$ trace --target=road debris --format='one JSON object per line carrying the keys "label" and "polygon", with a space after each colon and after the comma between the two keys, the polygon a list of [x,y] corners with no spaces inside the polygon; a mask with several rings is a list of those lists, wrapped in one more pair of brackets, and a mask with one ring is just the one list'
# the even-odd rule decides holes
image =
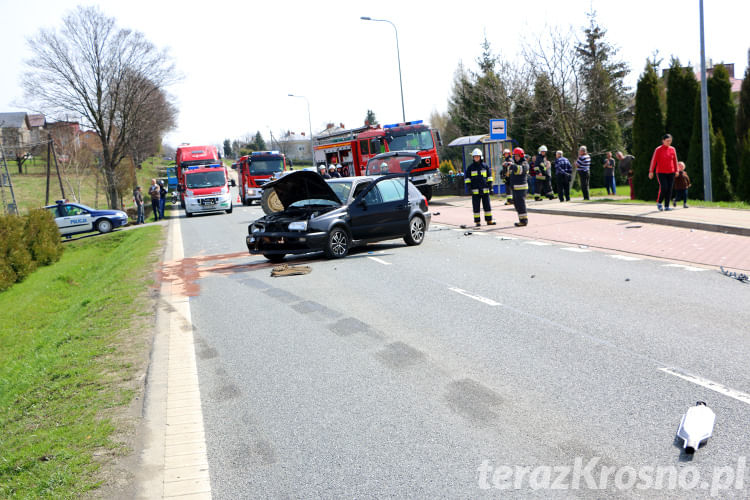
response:
{"label": "road debris", "polygon": [[642,225],[633,225],[629,226],[625,226],[626,229],[638,228],[642,228]]}
{"label": "road debris", "polygon": [[271,272],[272,277],[288,276],[309,274],[312,270],[310,266],[296,265],[298,266],[292,266],[285,264],[282,265],[274,266]]}
{"label": "road debris", "polygon": [[463,236],[468,236],[474,234],[470,231],[467,231],[463,233],[465,235]]}
{"label": "road debris", "polygon": [[435,216],[440,215],[440,212],[432,212],[432,215]]}
{"label": "road debris", "polygon": [[715,420],[715,413],[702,401],[698,401],[695,406],[689,408],[683,417],[677,432],[678,437],[684,440],[683,447],[687,453],[693,453],[698,449],[701,444],[706,442],[712,436]]}
{"label": "road debris", "polygon": [[750,284],[750,277],[744,273],[740,273],[729,271],[720,266],[721,272],[726,276],[737,280],[743,283]]}

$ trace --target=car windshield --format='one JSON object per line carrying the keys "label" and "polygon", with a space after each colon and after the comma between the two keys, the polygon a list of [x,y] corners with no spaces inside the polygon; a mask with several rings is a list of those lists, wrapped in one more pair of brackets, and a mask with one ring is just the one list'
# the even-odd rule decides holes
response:
{"label": "car windshield", "polygon": [[284,164],[282,159],[252,159],[250,163],[250,175],[265,175],[283,171]]}
{"label": "car windshield", "polygon": [[322,199],[307,199],[297,201],[291,204],[286,208],[298,208],[311,207],[315,206],[317,207],[321,206],[328,207],[335,207],[339,205],[332,200]]}
{"label": "car windshield", "polygon": [[430,130],[423,130],[421,131],[416,131],[400,134],[386,135],[386,140],[388,144],[389,151],[420,150],[429,150],[435,148]]}
{"label": "car windshield", "polygon": [[197,159],[199,160],[193,160],[183,161],[179,164],[183,168],[193,166],[210,165],[214,164],[218,164],[218,159]]}
{"label": "car windshield", "polygon": [[226,182],[223,169],[215,172],[198,172],[186,174],[186,187],[192,189],[197,188],[220,187],[224,186]]}
{"label": "car windshield", "polygon": [[393,156],[395,157],[379,158],[373,158],[368,161],[366,175],[376,175],[399,174],[405,173],[415,167],[421,159],[417,158],[409,157]]}
{"label": "car windshield", "polygon": [[337,196],[342,203],[346,203],[352,188],[352,182],[350,181],[348,182],[332,182],[328,183],[331,188]]}

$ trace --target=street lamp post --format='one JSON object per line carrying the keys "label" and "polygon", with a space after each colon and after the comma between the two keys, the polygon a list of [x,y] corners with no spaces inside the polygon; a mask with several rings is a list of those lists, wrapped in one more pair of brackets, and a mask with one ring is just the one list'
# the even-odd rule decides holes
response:
{"label": "street lamp post", "polygon": [[291,93],[287,95],[290,97],[304,98],[307,104],[308,117],[311,149],[311,164],[314,168],[315,165],[314,154],[314,149],[313,136],[311,122],[310,107],[309,100],[304,96],[292,94]]}
{"label": "street lamp post", "polygon": [[708,118],[708,99],[705,54],[704,27],[703,0],[699,0],[700,16],[700,46],[701,68],[701,86],[700,90],[701,102],[701,122],[702,144],[703,175],[704,185],[704,199],[712,202],[711,162],[710,164],[710,142]]}
{"label": "street lamp post", "polygon": [[403,91],[402,79],[401,75],[400,52],[398,38],[398,34],[397,29],[394,23],[388,20],[384,19],[376,19],[366,16],[362,16],[361,19],[367,21],[386,22],[392,25],[394,29],[396,37],[397,53],[399,76],[400,90],[401,94],[402,114],[403,122],[406,122],[405,117],[405,113]]}

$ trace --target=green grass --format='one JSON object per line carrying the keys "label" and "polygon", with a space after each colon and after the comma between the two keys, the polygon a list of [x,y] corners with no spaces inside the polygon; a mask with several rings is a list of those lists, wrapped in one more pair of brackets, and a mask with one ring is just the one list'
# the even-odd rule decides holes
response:
{"label": "green grass", "polygon": [[[688,199],[688,206],[697,207],[729,208],[750,210],[750,204],[738,201],[732,202],[711,202],[700,200],[696,200]],[[635,204],[640,204],[655,205],[656,201],[621,199],[613,199],[603,198],[605,199],[596,200],[594,201],[601,202],[622,203]],[[681,202],[678,202],[678,206],[681,206]]]}
{"label": "green grass", "polygon": [[100,467],[103,460],[128,451],[113,436],[122,423],[115,410],[131,403],[134,393],[135,360],[147,347],[141,337],[146,319],[152,314],[147,296],[147,287],[154,282],[150,277],[162,236],[162,227],[153,226],[65,243],[63,258],[54,265],[39,269],[23,282],[15,285],[0,295],[0,498],[77,498],[101,483]]}

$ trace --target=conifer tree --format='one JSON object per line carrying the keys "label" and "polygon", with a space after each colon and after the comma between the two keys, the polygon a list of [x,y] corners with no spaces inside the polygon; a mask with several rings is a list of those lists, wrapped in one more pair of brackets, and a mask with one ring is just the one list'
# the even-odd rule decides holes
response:
{"label": "conifer tree", "polygon": [[725,140],[721,131],[718,131],[715,135],[715,140],[712,145],[712,164],[711,168],[713,201],[730,201],[733,197],[732,188],[730,180],[730,176],[726,162],[726,152],[727,148]]}
{"label": "conifer tree", "polygon": [[[689,190],[689,198],[704,199],[703,151],[701,116],[701,97],[699,92],[694,102],[693,125],[689,151],[686,163],[686,170],[691,180],[691,186]],[[709,145],[715,144],[715,137],[710,115],[711,111],[709,105],[709,118],[708,122],[709,132]]]}
{"label": "conifer tree", "polygon": [[679,160],[685,160],[688,155],[694,121],[693,116],[695,99],[699,92],[699,86],[692,67],[681,67],[679,60],[673,57],[667,76],[667,98],[666,131],[673,136],[672,146],[676,149]]}
{"label": "conifer tree", "polygon": [[736,132],[738,140],[738,162],[739,178],[737,183],[738,187],[736,195],[743,201],[750,203],[750,63],[746,70],[742,84],[739,97],[739,104],[737,110]]}
{"label": "conifer tree", "polygon": [[720,131],[726,142],[726,163],[730,176],[730,181],[735,182],[739,176],[736,147],[736,109],[731,94],[731,85],[728,72],[723,65],[716,65],[713,74],[707,81],[708,93],[714,131],[717,137]]}
{"label": "conifer tree", "polygon": [[635,157],[634,166],[633,186],[636,198],[647,200],[655,200],[658,190],[657,183],[647,178],[651,159],[655,148],[661,144],[661,139],[664,133],[664,122],[659,98],[658,81],[654,62],[648,61],[644,71],[638,82],[635,100],[635,114],[633,126],[633,153]]}

